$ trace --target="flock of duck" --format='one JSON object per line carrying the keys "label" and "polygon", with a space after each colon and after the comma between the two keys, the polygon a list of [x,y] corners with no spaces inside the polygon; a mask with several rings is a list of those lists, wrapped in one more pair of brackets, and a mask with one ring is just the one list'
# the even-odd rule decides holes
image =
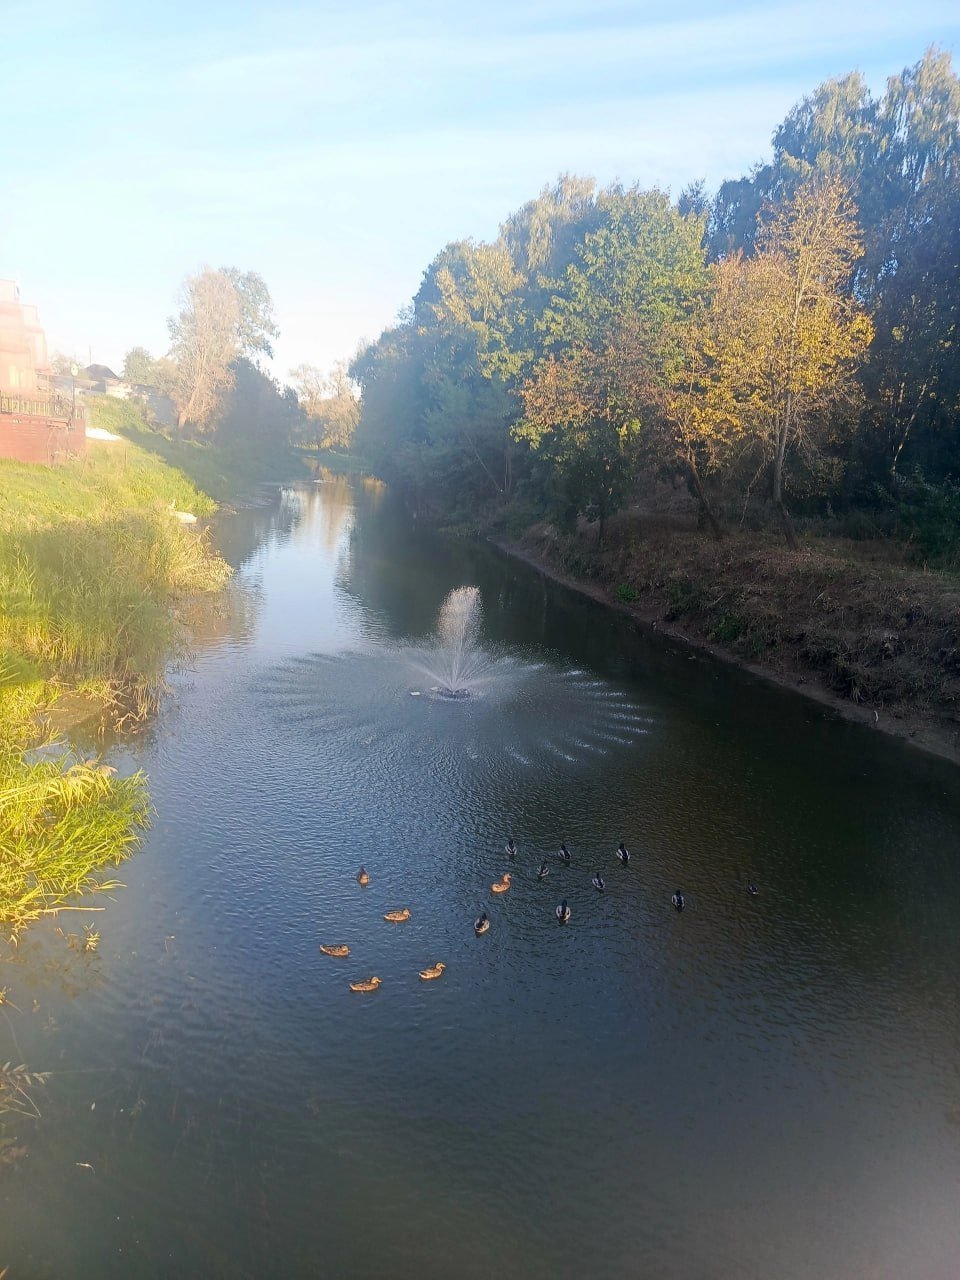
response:
{"label": "flock of duck", "polygon": [[[375,975],[368,980],[349,983],[352,992],[371,992],[379,988],[382,979]],[[350,955],[350,948],[345,943],[319,946],[320,952],[328,956],[342,958]],[[439,979],[447,967],[442,961],[419,972],[420,980],[427,981]],[[402,923],[412,918],[409,908],[388,911],[383,917],[386,922]],[[565,897],[554,910],[559,925],[569,924],[572,913]],[[491,885],[491,892],[500,895],[509,891],[512,881],[511,872],[505,872],[502,877]],[[482,910],[474,923],[475,934],[479,937],[489,931],[492,922],[486,912]],[[630,863],[630,853],[622,840],[614,853],[618,861],[625,869]],[[671,903],[678,913],[684,910],[686,903],[682,890],[678,888],[671,897]],[[571,866],[572,858],[566,843],[561,841],[557,857],[562,865]],[[515,862],[518,855],[518,848],[514,839],[510,836],[504,850],[508,859]],[[592,878],[592,885],[600,893],[605,891],[606,886],[599,867]],[[355,879],[362,888],[370,884],[370,874],[362,865]],[[548,860],[542,859],[537,874],[537,880],[543,882],[550,874]],[[746,889],[749,896],[755,896],[760,892],[754,881],[747,881]]]}
{"label": "flock of duck", "polygon": [[[375,974],[369,979],[348,984],[352,992],[369,992],[377,990],[383,981]],[[345,944],[321,944],[319,948],[321,953],[333,957],[342,958],[350,956],[350,947]],[[408,907],[389,911],[383,916],[384,920],[391,923],[403,923],[411,919],[411,912]],[[442,962],[438,963],[419,972],[420,980],[428,981],[440,978],[447,966]],[[371,878],[365,867],[361,866],[356,877],[358,883],[363,889],[370,884]]]}

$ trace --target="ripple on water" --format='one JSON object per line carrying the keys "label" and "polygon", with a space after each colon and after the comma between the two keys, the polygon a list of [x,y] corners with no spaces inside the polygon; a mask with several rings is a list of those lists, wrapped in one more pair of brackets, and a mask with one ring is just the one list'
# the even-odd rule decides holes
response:
{"label": "ripple on water", "polygon": [[410,699],[410,693],[431,693],[431,688],[411,688],[418,678],[430,678],[421,647],[375,648],[335,655],[308,655],[284,661],[260,676],[257,694],[294,734],[337,737],[340,752],[351,741],[368,749],[366,768],[390,768],[390,754],[398,749],[421,756],[426,768],[445,768],[451,761],[492,769],[500,756],[526,767],[576,766],[618,748],[637,748],[656,722],[622,692],[600,680],[571,679],[582,672],[500,651],[484,655],[482,676],[475,681],[468,696],[455,699]]}

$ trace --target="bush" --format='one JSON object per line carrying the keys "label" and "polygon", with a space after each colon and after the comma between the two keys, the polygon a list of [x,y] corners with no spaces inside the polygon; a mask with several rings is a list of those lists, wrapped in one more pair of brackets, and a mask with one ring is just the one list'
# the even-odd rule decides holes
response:
{"label": "bush", "polygon": [[944,568],[960,568],[960,487],[947,480],[937,483],[926,481],[918,471],[913,476],[901,479],[898,487],[900,531],[911,551],[913,558],[925,563],[929,562]]}

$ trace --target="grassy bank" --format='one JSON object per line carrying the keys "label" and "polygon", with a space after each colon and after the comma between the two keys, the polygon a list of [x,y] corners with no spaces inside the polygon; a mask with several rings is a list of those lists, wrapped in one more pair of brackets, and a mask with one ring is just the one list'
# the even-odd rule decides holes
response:
{"label": "grassy bank", "polygon": [[681,520],[625,513],[611,522],[603,547],[598,546],[595,526],[565,537],[548,525],[533,526],[523,536],[497,539],[501,545],[661,630],[712,648],[742,664],[830,703],[847,715],[896,734],[954,760],[960,758],[960,575],[921,569],[904,562],[903,550],[887,542],[868,543],[807,536],[798,552],[787,551],[779,538],[754,532],[733,532],[717,544]]}
{"label": "grassy bank", "polygon": [[177,521],[171,510],[209,514],[216,504],[183,473],[131,443],[92,443],[86,461],[54,469],[0,460],[0,922],[14,927],[57,905],[94,877],[98,867],[117,862],[132,849],[149,810],[143,778],[118,779],[96,762],[80,762],[64,751],[33,751],[42,737],[36,716],[67,687],[91,691],[120,718],[144,713],[155,698],[178,633],[173,611],[178,599],[222,586],[229,570],[209,549],[205,537]]}
{"label": "grassy bank", "polygon": [[220,503],[232,502],[239,496],[252,493],[258,484],[309,478],[311,471],[301,451],[288,446],[257,449],[251,441],[234,441],[228,446],[209,441],[201,442],[167,434],[149,424],[136,403],[104,397],[90,401],[95,424],[122,436],[140,450],[176,470],[206,495]]}

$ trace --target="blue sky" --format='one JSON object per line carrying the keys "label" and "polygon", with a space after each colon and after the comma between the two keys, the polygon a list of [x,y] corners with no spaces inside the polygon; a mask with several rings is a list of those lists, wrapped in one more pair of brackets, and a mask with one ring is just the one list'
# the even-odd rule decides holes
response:
{"label": "blue sky", "polygon": [[504,216],[565,170],[678,190],[700,177],[712,188],[769,155],[771,133],[794,102],[827,78],[858,68],[875,91],[934,43],[959,57],[960,3],[821,0],[732,4],[593,0],[492,0],[472,5],[431,1],[290,4],[232,1],[0,0],[4,31],[5,176],[0,197],[0,276],[18,279],[24,299],[37,303],[52,346],[115,366],[135,343],[162,353],[181,278],[205,264],[259,271],[272,290],[281,333],[274,370],[281,377],[302,360],[326,366],[378,333],[410,299],[429,260],[451,239],[492,237]]}

